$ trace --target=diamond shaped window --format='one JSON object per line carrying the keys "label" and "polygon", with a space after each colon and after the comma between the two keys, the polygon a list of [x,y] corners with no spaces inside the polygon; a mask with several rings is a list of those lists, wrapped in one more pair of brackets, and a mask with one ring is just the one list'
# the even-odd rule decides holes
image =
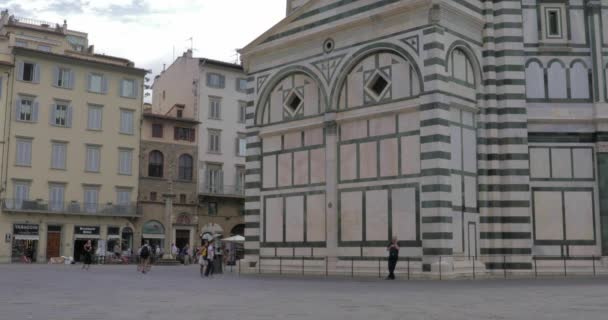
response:
{"label": "diamond shaped window", "polygon": [[289,93],[289,94],[284,105],[285,109],[292,115],[295,115],[303,105],[303,99],[297,91],[293,90]]}
{"label": "diamond shaped window", "polygon": [[389,80],[382,74],[379,72],[377,70],[368,82],[366,86],[368,91],[374,95],[378,100],[384,95],[390,84]]}

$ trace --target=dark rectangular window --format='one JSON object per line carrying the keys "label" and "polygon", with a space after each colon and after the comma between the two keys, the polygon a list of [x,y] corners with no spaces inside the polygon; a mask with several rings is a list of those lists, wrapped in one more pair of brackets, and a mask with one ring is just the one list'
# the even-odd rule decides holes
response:
{"label": "dark rectangular window", "polygon": [[152,137],[158,138],[162,138],[163,136],[163,125],[161,124],[152,124]]}
{"label": "dark rectangular window", "polygon": [[218,213],[218,204],[215,202],[209,202],[208,205],[208,214],[211,216],[216,216]]}
{"label": "dark rectangular window", "polygon": [[110,235],[119,235],[120,233],[120,228],[118,227],[108,227],[107,234]]}
{"label": "dark rectangular window", "polygon": [[562,29],[561,12],[560,8],[547,8],[545,12],[546,25],[547,31],[547,37],[558,38],[562,38]]}
{"label": "dark rectangular window", "polygon": [[23,81],[30,81],[30,82],[34,80],[34,73],[35,65],[31,63],[24,63],[23,66],[23,78],[22,76]]}
{"label": "dark rectangular window", "polygon": [[177,110],[177,118],[182,118],[183,116],[183,110]]}
{"label": "dark rectangular window", "polygon": [[150,195],[150,200],[152,201],[156,201],[157,199],[157,193],[155,192],[151,192]]}
{"label": "dark rectangular window", "polygon": [[191,142],[195,141],[195,129],[193,128],[187,128],[175,127],[174,130],[174,140],[191,141]]}
{"label": "dark rectangular window", "polygon": [[180,203],[186,203],[187,199],[186,194],[181,194],[180,193],[179,198]]}

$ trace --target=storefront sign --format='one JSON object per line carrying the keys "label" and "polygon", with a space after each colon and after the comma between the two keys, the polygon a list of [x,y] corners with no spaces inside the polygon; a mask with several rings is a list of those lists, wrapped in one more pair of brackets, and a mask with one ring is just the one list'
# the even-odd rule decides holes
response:
{"label": "storefront sign", "polygon": [[100,233],[100,227],[96,226],[75,226],[75,230],[74,233],[80,235],[99,235]]}
{"label": "storefront sign", "polygon": [[16,236],[20,235],[23,236],[38,236],[39,234],[39,227],[38,225],[28,224],[14,224],[13,227],[13,234]]}

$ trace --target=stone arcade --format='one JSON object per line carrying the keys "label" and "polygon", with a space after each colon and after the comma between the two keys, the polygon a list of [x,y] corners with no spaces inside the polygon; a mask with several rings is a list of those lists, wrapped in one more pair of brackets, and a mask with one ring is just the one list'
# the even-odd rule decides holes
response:
{"label": "stone arcade", "polygon": [[400,0],[320,1],[288,1],[288,16],[241,51],[252,95],[248,110],[248,149],[246,179],[246,260],[304,257],[310,260],[327,259],[329,270],[339,270],[346,262],[371,260],[386,256],[385,247],[393,234],[399,237],[403,256],[416,260],[421,271],[454,270],[460,261],[483,261],[487,270],[529,270],[534,258],[547,259],[563,256],[591,259],[608,253],[608,197],[601,195],[608,191],[608,136],[606,82],[608,71],[608,0],[550,1]]}

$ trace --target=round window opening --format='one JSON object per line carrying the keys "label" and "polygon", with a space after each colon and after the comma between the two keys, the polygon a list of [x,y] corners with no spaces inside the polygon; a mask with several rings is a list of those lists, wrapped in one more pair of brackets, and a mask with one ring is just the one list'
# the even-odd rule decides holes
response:
{"label": "round window opening", "polygon": [[333,39],[330,38],[324,41],[323,48],[326,53],[332,52],[335,46],[335,43]]}

